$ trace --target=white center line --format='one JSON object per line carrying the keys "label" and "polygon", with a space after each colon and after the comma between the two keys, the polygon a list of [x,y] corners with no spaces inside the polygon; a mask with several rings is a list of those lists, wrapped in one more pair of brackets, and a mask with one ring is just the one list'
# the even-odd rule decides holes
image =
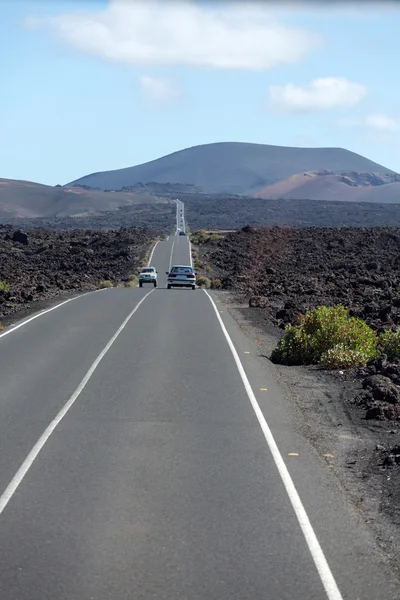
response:
{"label": "white center line", "polygon": [[114,343],[129,321],[144,301],[154,290],[154,288],[143,297],[129,314],[104,348],[97,357],[84,377],[72,395],[57,415],[49,425],[34,446],[24,461],[3,493],[0,497],[0,515],[2,513],[16,491],[42,449],[51,435],[78,398],[86,386],[100,362]]}

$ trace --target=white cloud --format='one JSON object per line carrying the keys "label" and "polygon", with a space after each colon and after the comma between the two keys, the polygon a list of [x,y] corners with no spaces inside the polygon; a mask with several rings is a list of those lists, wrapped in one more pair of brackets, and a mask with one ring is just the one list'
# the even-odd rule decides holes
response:
{"label": "white cloud", "polygon": [[346,128],[354,128],[359,131],[363,138],[370,143],[377,143],[386,145],[395,143],[400,138],[396,134],[400,129],[400,119],[397,119],[383,113],[373,113],[359,117],[345,118],[339,120],[339,125]]}
{"label": "white cloud", "polygon": [[360,102],[365,95],[367,90],[363,85],[346,80],[348,79],[337,77],[326,77],[312,80],[310,83],[302,86],[289,83],[282,86],[269,86],[269,102],[272,107],[284,112],[303,113],[318,111],[322,111],[336,108],[351,107]]}
{"label": "white cloud", "polygon": [[152,77],[142,75],[144,76],[139,77],[139,83],[144,101],[149,107],[165,106],[173,104],[180,99],[181,95],[179,87],[172,80]]}
{"label": "white cloud", "polygon": [[44,18],[29,18],[29,27],[41,25],[49,27],[58,37],[80,50],[105,59],[129,65],[186,65],[209,68],[223,69],[263,70],[282,64],[297,63],[325,42],[320,34],[303,28],[286,25],[278,21],[271,7],[254,2],[242,4],[234,2],[200,4],[189,0],[177,2],[150,0],[142,1],[112,0],[104,10],[93,12],[77,11]]}
{"label": "white cloud", "polygon": [[368,115],[365,119],[365,125],[369,128],[376,131],[380,132],[389,133],[398,130],[399,126],[399,122],[387,115],[377,113]]}

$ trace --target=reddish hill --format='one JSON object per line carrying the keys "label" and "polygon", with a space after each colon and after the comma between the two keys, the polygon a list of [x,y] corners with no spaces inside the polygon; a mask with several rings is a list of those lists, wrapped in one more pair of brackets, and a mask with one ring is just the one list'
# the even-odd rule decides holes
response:
{"label": "reddish hill", "polygon": [[380,203],[400,203],[400,175],[394,174],[347,172],[335,172],[323,170],[319,171],[310,171],[293,175],[286,179],[266,187],[253,195],[257,198],[280,200],[313,200],[359,202]]}
{"label": "reddish hill", "polygon": [[48,186],[32,182],[6,179],[0,178],[0,221],[9,218],[33,218],[40,217],[49,218],[71,216],[84,216],[90,214],[97,214],[101,212],[115,210],[122,206],[129,206],[133,204],[165,202],[165,200],[145,193],[135,193],[109,192],[72,187]]}

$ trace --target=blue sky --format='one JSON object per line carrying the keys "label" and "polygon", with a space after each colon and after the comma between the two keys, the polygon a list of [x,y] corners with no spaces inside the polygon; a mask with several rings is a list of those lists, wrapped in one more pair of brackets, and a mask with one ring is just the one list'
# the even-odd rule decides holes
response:
{"label": "blue sky", "polygon": [[31,180],[49,184],[65,183],[92,172],[132,166],[193,145],[221,141],[238,141],[293,146],[339,146],[353,151],[400,172],[400,86],[398,58],[400,54],[400,3],[327,3],[325,8],[316,4],[213,2],[160,2],[132,0],[99,1],[1,0],[0,40],[1,116],[0,177]]}

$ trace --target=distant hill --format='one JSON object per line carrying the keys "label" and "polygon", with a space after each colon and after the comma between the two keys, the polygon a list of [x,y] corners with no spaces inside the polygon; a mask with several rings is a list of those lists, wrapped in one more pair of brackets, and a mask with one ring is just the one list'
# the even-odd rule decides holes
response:
{"label": "distant hill", "polygon": [[335,173],[324,169],[324,171],[313,171],[297,174],[277,183],[270,185],[254,194],[254,197],[273,200],[313,200],[382,203],[400,203],[400,175],[393,173],[389,174],[362,172],[343,172]]}
{"label": "distant hill", "polygon": [[283,180],[295,174],[310,171],[328,170],[333,172],[354,171],[359,172],[390,173],[394,172],[357,154],[341,148],[304,148],[233,142],[221,142],[191,147],[140,165],[117,170],[94,173],[80,178],[69,184],[86,185],[95,188],[116,190],[142,182],[175,183],[192,185],[201,188],[207,193],[224,193],[250,196],[272,184]]}
{"label": "distant hill", "polygon": [[27,181],[4,179],[0,178],[0,221],[15,218],[31,218],[44,217],[48,218],[74,216],[94,215],[106,211],[116,210],[120,207],[143,203],[152,203],[165,201],[147,193],[116,193],[99,190],[57,186],[53,187]]}

